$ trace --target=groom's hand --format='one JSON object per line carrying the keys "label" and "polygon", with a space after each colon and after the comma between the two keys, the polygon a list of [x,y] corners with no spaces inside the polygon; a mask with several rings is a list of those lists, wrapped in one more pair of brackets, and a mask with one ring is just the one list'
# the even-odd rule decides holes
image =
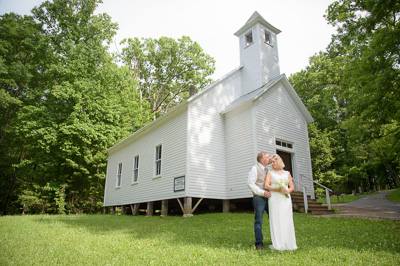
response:
{"label": "groom's hand", "polygon": [[264,191],[264,197],[268,198],[271,197],[271,193],[268,191]]}

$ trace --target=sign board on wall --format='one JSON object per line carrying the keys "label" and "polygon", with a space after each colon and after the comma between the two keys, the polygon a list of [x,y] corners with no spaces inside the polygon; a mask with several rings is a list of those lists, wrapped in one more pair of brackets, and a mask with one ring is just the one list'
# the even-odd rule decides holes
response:
{"label": "sign board on wall", "polygon": [[185,190],[185,176],[181,176],[179,177],[175,177],[174,180],[174,192],[183,191]]}

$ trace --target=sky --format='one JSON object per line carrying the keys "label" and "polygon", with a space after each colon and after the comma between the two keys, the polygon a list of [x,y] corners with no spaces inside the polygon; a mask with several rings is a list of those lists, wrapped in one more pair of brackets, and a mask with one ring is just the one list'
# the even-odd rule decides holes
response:
{"label": "sky", "polygon": [[[266,21],[282,31],[278,36],[278,47],[281,72],[289,76],[304,69],[309,63],[309,58],[320,51],[325,51],[331,40],[331,35],[335,33],[335,29],[329,25],[323,16],[328,7],[335,0],[192,0],[103,0],[95,12],[110,14],[113,22],[118,22],[119,28],[110,49],[114,51],[121,48],[119,42],[126,38],[158,38],[165,36],[177,39],[183,36],[188,36],[202,47],[203,51],[213,57],[216,61],[216,69],[212,79],[217,80],[239,66],[239,42],[234,33],[242,27],[256,10]],[[29,15],[32,8],[39,5],[44,0],[0,0],[0,15],[5,13],[14,12],[21,15]]]}

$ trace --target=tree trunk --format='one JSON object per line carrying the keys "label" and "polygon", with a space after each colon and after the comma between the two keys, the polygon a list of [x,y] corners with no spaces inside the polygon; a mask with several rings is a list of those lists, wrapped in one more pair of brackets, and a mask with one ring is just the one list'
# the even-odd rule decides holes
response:
{"label": "tree trunk", "polygon": [[398,173],[393,169],[387,161],[382,158],[381,159],[386,168],[392,176],[396,183],[397,187],[399,187],[400,185],[400,181]]}
{"label": "tree trunk", "polygon": [[[12,193],[13,195],[13,190],[14,190],[17,178],[19,169],[17,168],[15,168],[15,170],[12,182],[9,193],[8,194],[5,204],[4,208],[3,215],[7,215],[7,209],[11,201]],[[21,152],[18,161],[18,163],[19,165],[24,157],[25,152],[22,150]]]}

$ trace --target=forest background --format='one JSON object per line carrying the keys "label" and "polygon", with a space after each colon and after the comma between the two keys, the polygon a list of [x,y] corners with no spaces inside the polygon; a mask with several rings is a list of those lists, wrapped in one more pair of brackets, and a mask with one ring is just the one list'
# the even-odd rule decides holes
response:
{"label": "forest background", "polygon": [[[120,53],[109,53],[109,46],[118,27],[106,13],[94,14],[100,0],[55,0],[45,2],[31,10],[33,15],[23,16],[13,13],[3,14],[0,19],[0,205],[3,214],[32,213],[99,213],[102,209],[107,157],[107,149],[189,97],[189,86],[194,85],[198,91],[210,84],[215,62],[197,43],[186,36],[176,40],[166,37],[155,39],[124,39]],[[348,193],[360,188],[366,191],[398,187],[400,164],[399,124],[400,110],[399,80],[400,76],[400,0],[339,0],[328,7],[325,19],[337,29],[327,50],[310,57],[309,66],[288,78],[315,120],[309,127],[309,134],[314,180],[332,189]]]}

